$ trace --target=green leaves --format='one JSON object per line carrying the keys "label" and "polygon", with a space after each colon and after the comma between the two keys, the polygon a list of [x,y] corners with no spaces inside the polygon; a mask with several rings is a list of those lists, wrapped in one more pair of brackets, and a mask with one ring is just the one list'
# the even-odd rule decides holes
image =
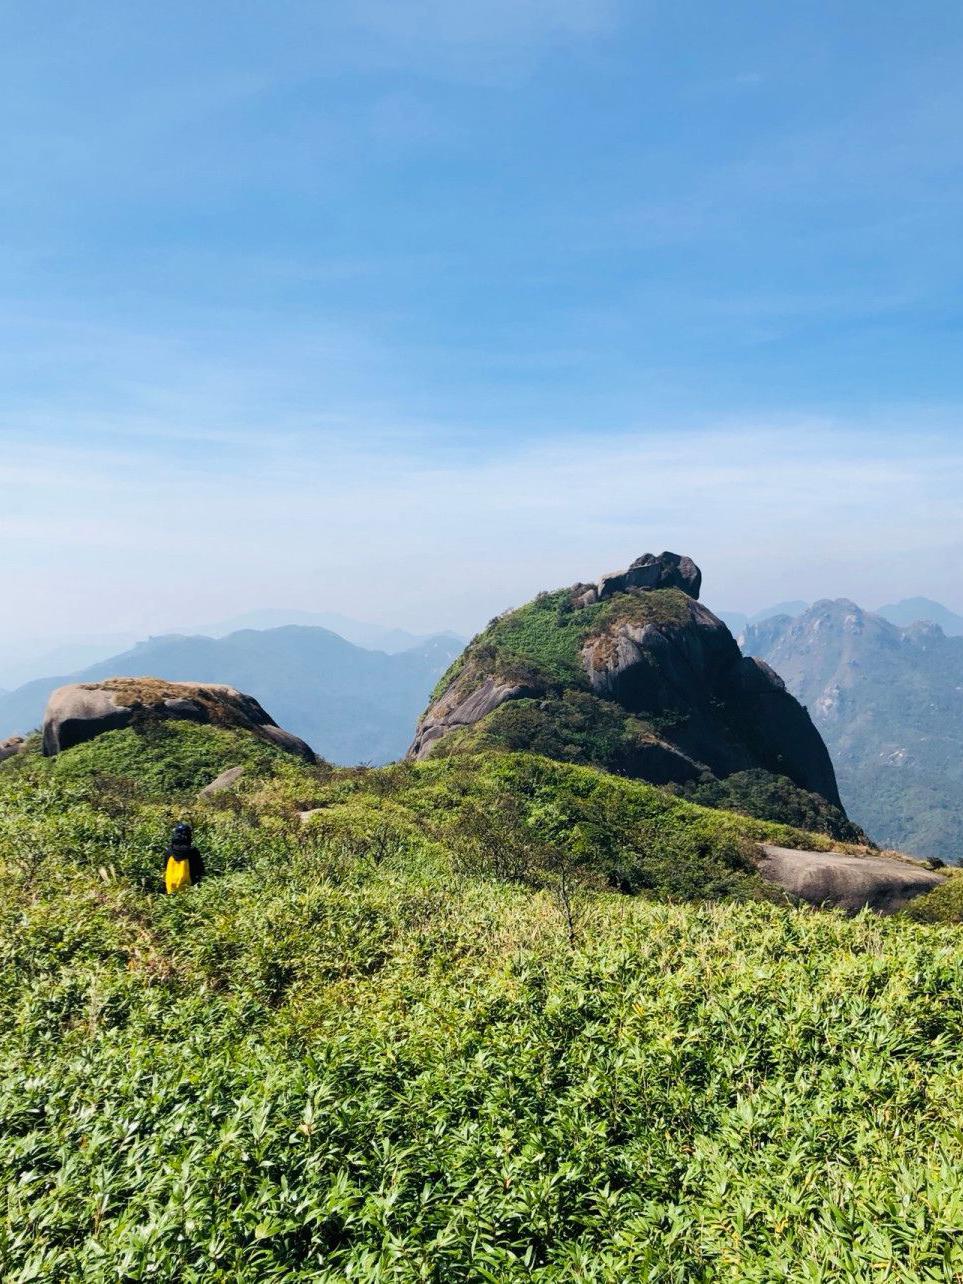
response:
{"label": "green leaves", "polygon": [[[739,843],[779,828],[690,806],[646,786],[519,755],[489,755],[380,773],[262,775],[239,810],[198,809],[198,830],[213,875],[183,897],[156,895],[148,876],[169,816],[149,785],[122,810],[79,779],[59,779],[41,762],[0,775],[0,858],[9,872],[0,901],[0,1276],[11,1281],[497,1281],[897,1281],[948,1281],[963,1275],[963,1179],[958,1161],[963,1122],[963,943],[956,929],[793,911],[734,897],[752,892]],[[596,876],[580,886],[575,943],[552,883],[559,860]],[[648,901],[599,889],[620,868],[648,889]],[[310,786],[319,816],[303,825],[289,802]],[[492,867],[465,869],[457,845],[474,843]]]}

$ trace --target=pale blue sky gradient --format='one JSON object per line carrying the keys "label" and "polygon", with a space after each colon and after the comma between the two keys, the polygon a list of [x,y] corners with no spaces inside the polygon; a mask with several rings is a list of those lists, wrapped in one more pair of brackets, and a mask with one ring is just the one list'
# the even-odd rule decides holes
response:
{"label": "pale blue sky gradient", "polygon": [[541,587],[596,573],[668,545],[704,564],[710,606],[752,609],[778,598],[849,594],[869,604],[921,592],[963,609],[963,432],[963,79],[963,11],[957,3],[619,3],[615,0],[356,0],[352,3],[0,3],[0,389],[0,592],[27,633],[55,633],[66,610],[73,630],[154,629],[258,606],[326,607],[417,628],[470,628]]}

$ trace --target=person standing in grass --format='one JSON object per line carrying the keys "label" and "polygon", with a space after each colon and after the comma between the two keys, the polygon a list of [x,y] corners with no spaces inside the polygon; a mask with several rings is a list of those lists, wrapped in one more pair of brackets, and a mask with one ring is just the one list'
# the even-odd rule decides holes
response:
{"label": "person standing in grass", "polygon": [[191,826],[184,821],[174,827],[170,843],[166,852],[165,883],[167,893],[171,894],[200,882],[205,873],[203,860],[193,841],[193,832]]}

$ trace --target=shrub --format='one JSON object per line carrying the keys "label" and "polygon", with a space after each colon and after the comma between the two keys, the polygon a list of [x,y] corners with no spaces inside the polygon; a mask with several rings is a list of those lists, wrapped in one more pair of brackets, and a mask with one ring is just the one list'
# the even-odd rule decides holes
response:
{"label": "shrub", "polygon": [[[963,1110],[963,939],[956,928],[803,912],[757,903],[745,856],[755,838],[824,844],[782,827],[692,805],[641,783],[527,755],[491,753],[385,770],[324,773],[279,759],[263,763],[239,786],[240,811],[199,803],[193,811],[212,876],[176,898],[153,891],[154,844],[184,800],[157,797],[158,775],[189,759],[141,739],[142,766],[118,793],[116,740],[85,774],[70,755],[0,767],[0,983],[6,1000],[0,1009],[0,1274],[12,1280],[316,1281],[654,1281],[951,1280],[963,1272],[957,1225],[963,1202],[958,1146]],[[304,823],[292,805],[306,796],[317,808]],[[645,897],[606,890],[606,882],[643,889]]]}
{"label": "shrub", "polygon": [[786,777],[773,774],[763,770],[751,770],[737,773],[721,780],[708,776],[698,781],[671,787],[678,795],[701,805],[737,812],[827,834],[841,841],[855,843],[866,842],[865,836],[859,826],[850,821],[842,810],[832,805],[822,796],[802,789]]}

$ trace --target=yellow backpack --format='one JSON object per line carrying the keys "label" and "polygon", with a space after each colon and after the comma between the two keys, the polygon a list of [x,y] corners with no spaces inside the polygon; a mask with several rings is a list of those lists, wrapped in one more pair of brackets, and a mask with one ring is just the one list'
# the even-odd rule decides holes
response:
{"label": "yellow backpack", "polygon": [[179,860],[173,856],[169,856],[165,872],[165,881],[167,893],[172,894],[191,885],[190,862],[188,858]]}

